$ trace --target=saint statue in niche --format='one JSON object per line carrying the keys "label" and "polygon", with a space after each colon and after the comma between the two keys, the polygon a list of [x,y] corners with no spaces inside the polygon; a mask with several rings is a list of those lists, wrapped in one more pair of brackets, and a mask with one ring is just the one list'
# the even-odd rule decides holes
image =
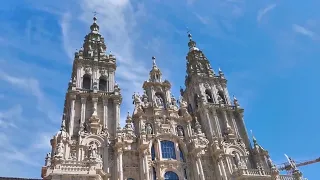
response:
{"label": "saint statue in niche", "polygon": [[97,149],[98,151],[97,147],[98,148],[96,144],[96,143],[93,142],[89,147],[89,157],[90,159],[94,159],[98,157]]}
{"label": "saint statue in niche", "polygon": [[153,128],[152,130],[151,124],[147,123],[149,124],[146,124],[146,132],[148,135],[152,134]]}
{"label": "saint statue in niche", "polygon": [[61,142],[60,141],[57,145],[55,156],[61,158],[63,157],[64,151],[63,153],[64,148],[64,144]]}
{"label": "saint statue in niche", "polygon": [[177,127],[177,132],[178,136],[184,136],[183,130],[184,129],[180,126]]}
{"label": "saint statue in niche", "polygon": [[163,106],[163,100],[161,96],[159,95],[157,95],[156,98],[156,102],[157,106]]}

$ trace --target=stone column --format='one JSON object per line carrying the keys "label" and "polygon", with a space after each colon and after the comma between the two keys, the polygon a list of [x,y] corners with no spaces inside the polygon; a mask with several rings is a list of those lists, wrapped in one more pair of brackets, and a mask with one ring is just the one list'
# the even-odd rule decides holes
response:
{"label": "stone column", "polygon": [[145,178],[143,179],[148,180],[149,180],[149,171],[148,158],[148,154],[146,150],[144,153],[143,151],[143,156],[144,166],[145,164],[144,169],[144,176]]}
{"label": "stone column", "polygon": [[219,138],[223,137],[222,136],[220,124],[219,119],[217,113],[215,109],[213,109],[212,113],[213,111],[214,122],[215,126],[217,131],[216,131]]}
{"label": "stone column", "polygon": [[123,160],[122,158],[123,152],[122,148],[118,148],[120,149],[117,149],[118,161],[118,180],[123,180]]}
{"label": "stone column", "polygon": [[107,125],[108,121],[107,123],[108,119],[108,98],[104,97],[103,100],[103,108],[104,106],[103,110],[104,108],[103,113],[103,127],[104,129],[108,129],[108,123]]}
{"label": "stone column", "polygon": [[81,82],[82,78],[81,73],[81,67],[79,66],[78,65],[77,70],[76,74],[77,72],[76,81],[76,86],[77,88],[81,88]]}
{"label": "stone column", "polygon": [[233,112],[229,112],[231,111],[227,112],[230,114],[232,122],[232,124],[234,128],[235,133],[238,138],[241,138],[241,136],[240,136],[237,124],[235,120]]}
{"label": "stone column", "polygon": [[81,119],[81,124],[80,125],[84,123],[85,122],[86,108],[86,103],[87,97],[86,96],[82,96],[81,99],[81,117],[80,121]]}
{"label": "stone column", "polygon": [[224,162],[223,164],[223,159],[224,158],[220,157],[216,160],[218,160],[218,165],[222,173],[221,174],[222,178],[223,176],[223,180],[226,180],[227,179],[227,175],[225,169]]}
{"label": "stone column", "polygon": [[116,99],[112,102],[114,102],[114,109],[115,113],[114,111],[115,115],[114,114],[115,117],[116,125],[115,130],[116,130],[118,125],[120,122],[120,101],[117,99]]}
{"label": "stone column", "polygon": [[93,105],[93,111],[92,116],[97,116],[97,108],[98,98],[97,97],[93,97],[92,99]]}
{"label": "stone column", "polygon": [[200,157],[202,156],[199,154],[197,154],[196,157],[196,162],[198,166],[198,173],[200,176],[200,180],[205,180],[204,173],[203,174],[203,169],[201,159]]}
{"label": "stone column", "polygon": [[212,126],[210,117],[209,112],[208,108],[207,110],[206,108],[204,111],[208,124],[210,133],[209,139],[210,137],[210,140],[213,140],[211,139],[217,135],[215,133]]}
{"label": "stone column", "polygon": [[70,95],[69,97],[71,102],[70,105],[70,113],[69,124],[70,122],[69,127],[69,133],[72,138],[74,126],[74,123],[75,119],[74,121],[75,107],[75,103],[76,95]]}

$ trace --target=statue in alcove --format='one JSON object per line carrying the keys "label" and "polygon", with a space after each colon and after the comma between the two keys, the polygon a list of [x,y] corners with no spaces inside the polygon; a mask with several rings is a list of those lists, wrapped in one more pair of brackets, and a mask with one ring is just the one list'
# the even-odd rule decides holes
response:
{"label": "statue in alcove", "polygon": [[180,126],[177,127],[177,132],[178,136],[184,136],[183,132],[183,128]]}
{"label": "statue in alcove", "polygon": [[159,95],[157,95],[156,98],[156,102],[157,106],[163,106],[163,100],[161,96]]}
{"label": "statue in alcove", "polygon": [[92,143],[89,147],[89,157],[90,159],[94,159],[99,157],[98,154],[97,149],[98,151],[97,147],[98,148],[96,144],[97,143]]}
{"label": "statue in alcove", "polygon": [[208,102],[213,102],[213,100],[211,96],[207,93],[206,92],[206,97]]}
{"label": "statue in alcove", "polygon": [[147,123],[149,124],[146,124],[146,132],[148,135],[152,134],[153,128],[152,130],[151,124]]}
{"label": "statue in alcove", "polygon": [[55,157],[62,158],[64,153],[63,151],[64,149],[64,144],[61,142],[60,141],[57,145],[56,152],[55,153]]}

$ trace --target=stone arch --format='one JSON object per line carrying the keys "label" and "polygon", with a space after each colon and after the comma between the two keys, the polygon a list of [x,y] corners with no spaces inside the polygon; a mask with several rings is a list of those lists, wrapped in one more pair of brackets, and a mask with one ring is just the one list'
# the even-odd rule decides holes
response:
{"label": "stone arch", "polygon": [[229,146],[226,150],[226,154],[233,155],[233,152],[239,153],[240,156],[246,156],[246,154],[245,150],[240,147],[236,146]]}
{"label": "stone arch", "polygon": [[99,90],[103,91],[107,91],[108,89],[108,79],[105,75],[101,75],[103,76],[100,76],[99,81]]}
{"label": "stone arch", "polygon": [[172,141],[177,143],[181,149],[185,157],[186,158],[188,154],[188,150],[186,145],[182,139],[178,136],[173,134],[161,134],[157,136],[154,139],[150,140],[148,147],[148,149],[151,149],[152,145],[156,142],[154,141],[161,140],[159,141],[163,140],[167,140]]}
{"label": "stone arch", "polygon": [[105,146],[105,142],[103,138],[99,136],[93,135],[92,135],[85,137],[80,143],[80,145],[85,146],[91,143],[91,142],[95,142],[97,143],[99,147],[103,147]]}
{"label": "stone arch", "polygon": [[164,180],[166,180],[165,177],[166,173],[171,172],[175,173],[178,177],[180,179],[178,180],[183,179],[184,179],[184,177],[182,173],[183,172],[181,172],[177,169],[173,167],[169,167],[167,168],[161,169],[160,173],[161,177],[163,177]]}
{"label": "stone arch", "polygon": [[84,74],[82,80],[82,88],[85,89],[89,89],[87,90],[91,89],[91,75],[89,74]]}

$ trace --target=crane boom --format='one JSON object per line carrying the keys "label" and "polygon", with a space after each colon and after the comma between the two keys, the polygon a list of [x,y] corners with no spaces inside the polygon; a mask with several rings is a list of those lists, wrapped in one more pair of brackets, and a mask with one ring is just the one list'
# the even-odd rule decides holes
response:
{"label": "crane boom", "polygon": [[285,170],[289,171],[297,167],[305,166],[310,164],[319,163],[320,161],[320,157],[316,159],[311,160],[302,162],[300,163],[296,163],[290,158],[289,158],[286,156],[288,159],[289,163],[285,163],[284,165],[279,167],[278,170],[282,171]]}

